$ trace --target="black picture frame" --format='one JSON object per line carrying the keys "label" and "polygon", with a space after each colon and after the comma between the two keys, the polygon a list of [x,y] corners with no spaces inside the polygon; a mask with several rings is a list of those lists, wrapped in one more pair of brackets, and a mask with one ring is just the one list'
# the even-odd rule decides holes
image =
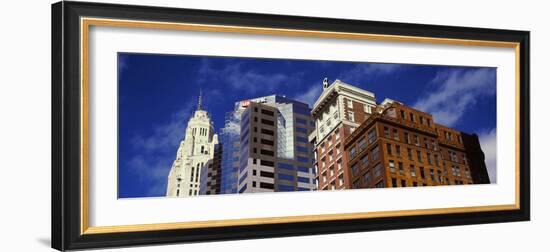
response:
{"label": "black picture frame", "polygon": [[[520,221],[528,221],[530,217],[530,163],[529,54],[529,31],[521,31],[430,25],[304,17],[156,7],[93,3],[69,2],[65,1],[52,4],[52,190],[51,212],[52,226],[52,247],[59,250],[66,250],[165,243],[244,239],[383,230]],[[241,26],[359,33],[473,40],[487,40],[519,43],[520,57],[519,79],[520,83],[519,94],[519,144],[520,148],[519,209],[512,210],[440,214],[329,221],[297,222],[289,223],[151,231],[104,233],[106,234],[81,234],[81,172],[79,168],[82,158],[80,150],[81,143],[80,78],[80,18],[87,16],[134,20],[143,20]]]}

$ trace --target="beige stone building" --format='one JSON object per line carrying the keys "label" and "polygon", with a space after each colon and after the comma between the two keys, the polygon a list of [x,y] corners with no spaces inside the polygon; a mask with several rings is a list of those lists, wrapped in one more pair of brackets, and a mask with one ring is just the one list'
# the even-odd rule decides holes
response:
{"label": "beige stone building", "polygon": [[173,163],[168,178],[167,189],[166,196],[173,197],[186,197],[199,195],[201,170],[213,159],[215,146],[218,142],[218,137],[214,132],[214,128],[213,123],[208,112],[202,109],[202,97],[200,94],[197,109],[189,121],[185,133],[185,138],[181,142],[176,155],[176,158]]}

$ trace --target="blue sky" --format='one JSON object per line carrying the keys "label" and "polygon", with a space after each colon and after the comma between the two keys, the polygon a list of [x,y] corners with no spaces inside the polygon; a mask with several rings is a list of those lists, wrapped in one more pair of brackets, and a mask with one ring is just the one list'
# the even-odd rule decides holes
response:
{"label": "blue sky", "polygon": [[495,176],[496,134],[496,68],[372,63],[249,58],[173,55],[118,53],[119,92],[119,132],[118,146],[119,198],[164,196],[167,176],[179,144],[183,138],[187,121],[196,107],[197,96],[201,87],[203,91],[203,107],[210,112],[217,132],[223,126],[225,113],[232,110],[235,101],[266,95],[278,94],[313,104],[322,90],[322,80],[327,76],[331,84],[335,78],[375,93],[377,102],[390,98],[433,114],[436,122],[465,132],[478,134],[486,157],[486,161],[492,182]]}

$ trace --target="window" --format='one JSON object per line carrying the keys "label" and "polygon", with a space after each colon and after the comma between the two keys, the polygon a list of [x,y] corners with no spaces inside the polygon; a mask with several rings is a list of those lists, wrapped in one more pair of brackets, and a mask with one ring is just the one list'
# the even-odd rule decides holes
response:
{"label": "window", "polygon": [[393,172],[391,173],[395,172],[395,164],[393,160],[389,160],[389,166],[390,172]]}
{"label": "window", "polygon": [[439,167],[439,156],[436,154],[434,154],[434,158],[436,166]]}
{"label": "window", "polygon": [[358,163],[355,163],[351,168],[352,172],[354,175],[358,173],[359,169],[359,167]]}
{"label": "window", "polygon": [[274,185],[270,183],[260,182],[260,188],[265,189],[274,189]]}
{"label": "window", "polygon": [[274,126],[274,121],[265,119],[263,119],[262,118],[261,123],[267,125]]}
{"label": "window", "polygon": [[387,143],[386,146],[386,150],[388,155],[392,155],[392,145],[389,143]]}
{"label": "window", "polygon": [[347,99],[347,102],[348,108],[353,108],[353,101],[349,99]]}
{"label": "window", "polygon": [[434,150],[437,150],[437,145],[435,141],[436,140],[432,140],[432,146]]}
{"label": "window", "polygon": [[393,129],[393,136],[394,140],[399,140],[399,134],[397,129]]}
{"label": "window", "polygon": [[400,156],[401,154],[401,150],[399,149],[401,149],[399,144],[398,144],[394,147],[396,147],[396,155]]}
{"label": "window", "polygon": [[407,149],[408,159],[412,161],[413,159],[412,149],[408,148]]}
{"label": "window", "polygon": [[418,117],[420,118],[420,123],[423,124],[424,124],[424,117],[422,116]]}
{"label": "window", "polygon": [[272,111],[261,109],[261,113],[266,115],[273,116],[274,114],[274,112]]}
{"label": "window", "polygon": [[354,112],[352,111],[348,111],[348,120],[353,122],[355,121],[354,118]]}
{"label": "window", "polygon": [[255,187],[256,187],[256,181],[252,181],[252,186]]}
{"label": "window", "polygon": [[369,144],[374,142],[376,139],[376,129],[372,129],[369,133],[368,131],[368,140]]}
{"label": "window", "polygon": [[417,158],[418,162],[422,163],[422,158],[421,151],[417,151],[419,150],[415,151],[417,152]]}
{"label": "window", "polygon": [[424,145],[426,149],[429,149],[429,142],[426,137],[425,139],[424,137]]}
{"label": "window", "polygon": [[416,146],[420,146],[420,143],[418,135],[414,135],[414,142]]}
{"label": "window", "polygon": [[297,124],[307,125],[307,121],[303,119],[299,118],[297,118],[295,119]]}
{"label": "window", "polygon": [[334,176],[334,165],[331,165],[329,168],[330,175],[331,177]]}
{"label": "window", "polygon": [[380,156],[379,146],[377,145],[372,149],[371,150],[373,160],[378,160]]}
{"label": "window", "polygon": [[306,134],[308,133],[306,132],[308,132],[306,128],[296,127],[296,132],[300,132]]}
{"label": "window", "polygon": [[416,177],[416,169],[414,165],[410,165],[409,170],[410,168],[410,173],[412,177]]}
{"label": "window", "polygon": [[359,152],[363,150],[364,148],[365,150],[366,144],[367,146],[366,140],[367,139],[363,138],[359,141],[358,146],[358,150]]}
{"label": "window", "polygon": [[429,118],[427,118],[427,122],[428,126],[432,127],[431,126],[431,122]]}
{"label": "window", "polygon": [[381,181],[379,182],[374,186],[377,188],[384,188],[385,187],[384,182],[385,181]]}
{"label": "window", "polygon": [[309,154],[309,151],[307,147],[296,146],[296,151],[299,152]]}
{"label": "window", "polygon": [[401,187],[406,187],[406,181],[402,179],[401,182]]}
{"label": "window", "polygon": [[357,154],[357,150],[355,146],[351,148],[349,153],[350,157],[349,156],[350,160],[354,158],[355,158],[356,154]]}
{"label": "window", "polygon": [[384,135],[386,138],[390,138],[390,131],[388,127],[384,127]]}
{"label": "window", "polygon": [[374,168],[374,176],[376,177],[380,177],[378,176],[382,175],[382,170],[383,168],[381,163],[378,163]]}
{"label": "window", "polygon": [[[366,155],[364,155],[361,162],[362,162],[364,167],[368,167],[369,163],[369,158],[368,154]],[[338,160],[338,165],[341,165],[341,160]]]}
{"label": "window", "polygon": [[272,146],[274,145],[274,142],[270,140],[265,139],[261,139],[261,144],[264,144]]}
{"label": "window", "polygon": [[392,178],[392,187],[397,187],[397,182],[396,178]]}
{"label": "window", "polygon": [[424,179],[425,178],[425,174],[424,169],[423,167],[419,167],[421,178]]}
{"label": "window", "polygon": [[398,162],[398,166],[399,172],[402,176],[404,173],[403,163],[402,162]]}
{"label": "window", "polygon": [[353,182],[352,187],[355,189],[360,188],[359,180],[357,180]]}
{"label": "window", "polygon": [[371,178],[370,171],[367,171],[363,176],[363,180],[364,184],[368,186],[370,184]]}
{"label": "window", "polygon": [[308,179],[310,178],[298,177],[297,176],[296,180],[301,183],[309,183],[310,180]]}
{"label": "window", "polygon": [[274,131],[266,129],[261,129],[261,133],[268,135],[274,136],[272,135],[274,135]]}
{"label": "window", "polygon": [[306,137],[303,137],[297,136],[296,139],[297,142],[306,143],[308,143],[308,141]]}
{"label": "window", "polygon": [[364,112],[370,114],[371,112],[371,107],[365,104],[364,107]]}
{"label": "window", "polygon": [[294,170],[294,166],[293,165],[281,162],[278,162],[277,164],[277,168],[288,170],[294,171],[292,170]]}
{"label": "window", "polygon": [[265,166],[274,167],[274,162],[266,160],[260,160],[260,165]]}
{"label": "window", "polygon": [[406,119],[405,112],[406,111],[402,110],[400,111],[402,119]]}
{"label": "window", "polygon": [[410,113],[410,119],[413,123],[415,121],[414,116],[414,114],[412,113]]}
{"label": "window", "polygon": [[407,144],[410,144],[410,138],[408,133],[406,132],[403,134],[405,135],[405,139]]}
{"label": "window", "polygon": [[430,177],[432,181],[436,181],[435,180],[434,170],[432,169],[430,169]]}
{"label": "window", "polygon": [[260,152],[262,155],[274,156],[274,152],[273,151],[261,149]]}
{"label": "window", "polygon": [[342,186],[344,185],[344,181],[343,174],[340,174],[338,177],[339,185]]}
{"label": "window", "polygon": [[432,164],[431,154],[429,153],[426,154],[427,158],[427,161],[429,165],[433,165]]}
{"label": "window", "polygon": [[204,146],[201,146],[201,151],[199,152],[204,153]]}

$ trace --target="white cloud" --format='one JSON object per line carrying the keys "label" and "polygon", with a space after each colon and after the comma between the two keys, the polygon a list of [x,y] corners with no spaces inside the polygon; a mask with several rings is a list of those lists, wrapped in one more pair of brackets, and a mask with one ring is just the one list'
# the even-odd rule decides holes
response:
{"label": "white cloud", "polygon": [[314,104],[322,92],[322,85],[320,80],[319,83],[311,85],[307,91],[301,94],[297,95],[294,99],[308,104],[312,108]]}
{"label": "white cloud", "polygon": [[485,162],[491,183],[496,183],[496,157],[497,153],[496,144],[496,128],[491,130],[486,130],[478,133],[479,140],[482,150],[485,155]]}
{"label": "white cloud", "polygon": [[225,124],[224,128],[221,129],[221,133],[225,133],[231,135],[239,135],[240,133],[240,119],[239,117],[238,119],[236,114],[233,114],[231,119],[230,119],[228,123]]}
{"label": "white cloud", "polygon": [[199,68],[199,75],[201,76],[198,83],[207,83],[209,82],[224,83],[233,89],[249,94],[268,93],[273,91],[279,85],[289,86],[300,82],[304,75],[304,73],[298,72],[290,75],[279,73],[262,73],[255,70],[243,70],[241,62],[233,64],[229,62],[225,64],[221,69],[213,68],[207,59],[203,59]]}
{"label": "white cloud", "polygon": [[185,136],[185,128],[188,120],[195,105],[195,101],[188,101],[179,111],[171,115],[170,120],[162,124],[154,125],[152,133],[147,135],[135,135],[131,140],[134,156],[130,157],[126,164],[130,171],[137,175],[142,184],[151,185],[144,196],[160,196],[164,195],[166,188],[167,177],[180,142]]}
{"label": "white cloud", "polygon": [[401,69],[405,65],[399,64],[392,64],[372,63],[367,64],[359,64],[353,68],[350,69],[342,73],[337,78],[341,80],[348,83],[357,85],[361,81],[369,78],[391,74]]}
{"label": "white cloud", "polygon": [[434,92],[421,96],[413,106],[422,111],[426,111],[430,113],[434,116],[436,122],[448,126],[452,126],[459,121],[462,115],[476,104],[478,100],[482,99],[487,96],[495,94],[496,88],[496,75],[494,69],[486,68],[466,70],[451,70],[441,71],[432,79],[431,84],[437,86]]}

